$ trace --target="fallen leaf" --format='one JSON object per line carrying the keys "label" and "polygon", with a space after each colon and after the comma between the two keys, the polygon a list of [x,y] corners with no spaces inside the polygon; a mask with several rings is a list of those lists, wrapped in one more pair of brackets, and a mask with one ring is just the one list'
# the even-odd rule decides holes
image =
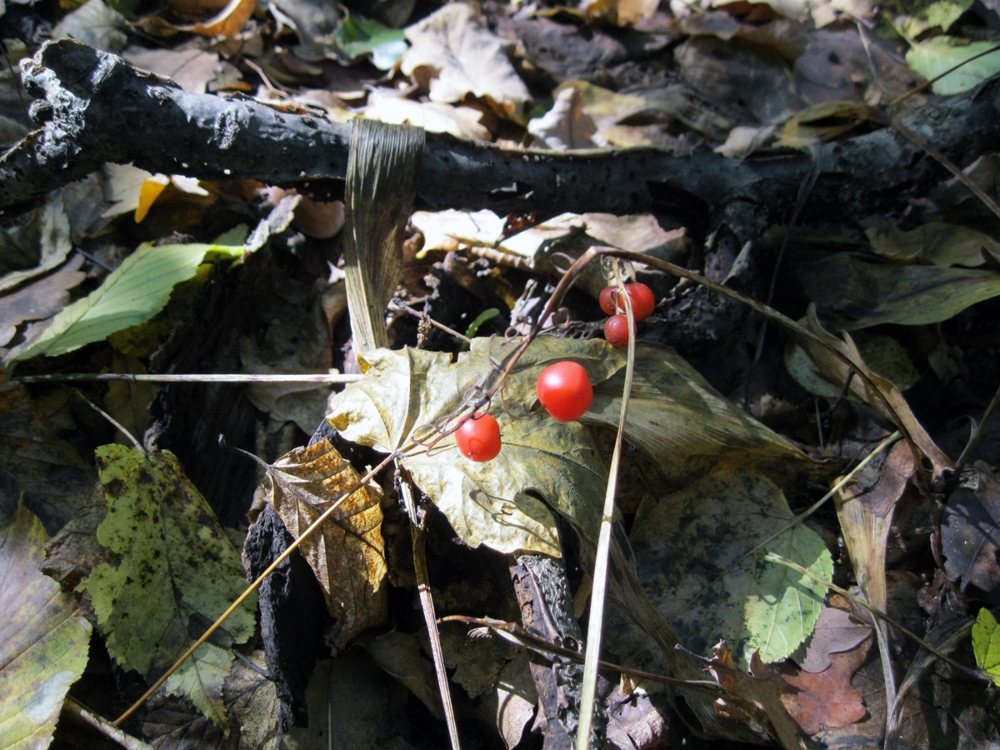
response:
{"label": "fallen leaf", "polygon": [[1000,602],[1000,568],[996,556],[1000,548],[1000,486],[994,474],[978,463],[952,493],[945,505],[941,522],[941,543],[945,561],[945,570],[949,577],[958,583],[959,591],[966,592],[971,585],[983,593],[992,602]]}
{"label": "fallen leaf", "polygon": [[890,0],[881,6],[880,13],[900,35],[910,42],[915,42],[918,38],[935,29],[946,31],[974,4],[974,0],[937,0],[933,2],[924,2],[912,3],[901,0]]}
{"label": "fallen leaf", "polygon": [[596,146],[592,138],[597,129],[596,124],[583,110],[583,97],[577,87],[566,87],[557,93],[552,107],[544,116],[533,119],[528,123],[528,132],[544,143],[545,147],[555,150],[562,150],[592,148]]}
{"label": "fallen leaf", "polygon": [[815,673],[795,669],[791,664],[780,668],[779,675],[797,691],[782,693],[782,699],[789,712],[805,733],[811,736],[826,728],[846,727],[864,718],[867,712],[862,696],[850,685],[853,675],[865,660],[872,643],[870,638],[846,651],[833,654],[830,658],[830,667],[821,672]]}
{"label": "fallen leaf", "polygon": [[805,749],[805,745],[800,735],[798,726],[787,710],[782,699],[788,688],[787,684],[774,674],[755,652],[751,657],[749,674],[736,666],[729,648],[724,641],[713,647],[714,654],[706,671],[733,696],[716,700],[716,710],[719,715],[739,722],[770,726],[772,733],[785,750]]}
{"label": "fallen leaf", "polygon": [[982,607],[972,628],[972,643],[977,666],[988,673],[995,684],[1000,686],[1000,626],[990,610]]}
{"label": "fallen leaf", "polygon": [[443,718],[444,714],[437,681],[432,662],[421,653],[420,641],[413,635],[394,630],[377,637],[364,647],[380,668],[409,690],[419,699],[435,718]]}
{"label": "fallen leaf", "polygon": [[626,26],[637,22],[643,19],[652,17],[659,4],[658,0],[582,0],[580,8],[589,18],[605,19],[619,26]]}
{"label": "fallen leaf", "polygon": [[796,113],[785,123],[775,144],[776,147],[802,149],[834,139],[851,131],[870,118],[871,114],[868,105],[850,101],[815,104]]}
{"label": "fallen leaf", "polygon": [[73,596],[62,592],[59,584],[39,572],[47,535],[39,520],[28,510],[20,506],[0,526],[0,607],[4,613],[0,626],[0,726],[3,738],[0,742],[5,748],[43,749],[50,745],[67,691],[81,676],[87,664],[91,631],[91,624],[80,615]]}
{"label": "fallen leaf", "polygon": [[245,248],[219,245],[191,244],[187,245],[142,246],[126,259],[94,292],[70,305],[52,319],[50,326],[35,340],[10,352],[5,361],[9,363],[41,355],[54,356],[72,351],[129,327],[144,323],[164,308],[175,286],[193,276],[202,262],[214,256],[235,258],[243,254]]}
{"label": "fallen leaf", "polygon": [[970,59],[990,50],[997,45],[993,42],[987,41],[975,42],[948,36],[935,36],[912,46],[906,56],[907,63],[926,79],[931,79],[962,63],[967,63],[932,84],[932,92],[941,95],[953,95],[973,88],[1000,71],[1000,52],[995,52],[973,60]]}
{"label": "fallen leaf", "polygon": [[[333,642],[341,650],[362,631],[384,624],[388,611],[387,567],[381,530],[382,512],[379,504],[380,494],[374,486],[357,488],[338,508],[320,530],[304,542],[299,549],[312,568],[323,590],[329,612],[339,620]],[[267,468],[271,501],[292,537],[298,538],[343,492],[357,484],[360,476],[327,440],[324,439],[306,448],[296,448]]]}
{"label": "fallen leaf", "polygon": [[353,62],[362,57],[371,56],[372,65],[381,70],[391,70],[400,60],[408,48],[403,31],[391,28],[374,19],[367,19],[347,13],[341,25],[332,36],[337,56],[347,62]]}
{"label": "fallen leaf", "polygon": [[[91,464],[83,460],[72,445],[60,437],[61,429],[45,417],[25,385],[0,382],[0,469],[15,478],[24,494],[24,505],[40,518],[46,529],[54,534],[88,501],[97,478]],[[0,373],[0,381],[6,380]]]}
{"label": "fallen leaf", "polygon": [[89,0],[64,16],[51,32],[51,39],[71,38],[105,52],[117,53],[125,47],[132,30],[126,19],[109,4],[99,0]]}
{"label": "fallen leaf", "polygon": [[278,718],[279,706],[274,683],[259,671],[267,668],[261,651],[254,651],[245,660],[236,661],[223,685],[223,695],[229,719],[228,727],[221,728],[199,713],[187,702],[160,692],[151,697],[141,718],[142,736],[159,750],[174,750],[202,748],[216,750],[278,750],[282,740]]}
{"label": "fallen leaf", "polygon": [[171,79],[187,92],[203,94],[207,91],[208,84],[215,76],[221,65],[218,54],[197,49],[174,50],[164,49],[148,49],[132,46],[123,51],[121,56],[133,66]]}
{"label": "fallen leaf", "polygon": [[209,37],[221,36],[230,37],[237,35],[252,15],[256,7],[256,0],[230,0],[226,6],[215,16],[205,21],[187,25],[176,25],[172,27],[178,31],[185,31]]}
{"label": "fallen leaf", "polygon": [[492,139],[490,131],[480,123],[483,113],[470,107],[454,106],[438,102],[419,102],[403,97],[380,94],[377,89],[369,96],[369,105],[365,110],[365,118],[393,124],[408,124],[425,129],[430,132],[449,133],[459,138],[487,141]]}
{"label": "fallen leaf", "polygon": [[73,248],[70,223],[65,210],[65,203],[62,190],[49,195],[44,207],[37,209],[26,224],[11,228],[0,228],[0,273],[4,274],[0,282],[0,292],[8,291],[38,276],[54,269],[64,262]]}
{"label": "fallen leaf", "polygon": [[[599,382],[623,365],[621,356],[601,341],[558,340],[546,337],[535,342],[521,359],[504,388],[504,400],[516,418],[507,414],[497,399],[489,409],[501,424],[503,447],[499,456],[486,464],[469,461],[456,449],[453,435],[444,439],[430,452],[413,446],[400,460],[420,488],[433,500],[465,543],[474,547],[483,544],[502,552],[529,550],[558,556],[561,550],[551,507],[572,522],[586,538],[596,539],[605,473],[588,431],[577,422],[559,423],[544,412],[528,413],[536,401],[535,386],[538,374],[548,363],[571,358],[587,368],[592,381]],[[517,348],[519,340],[475,339],[470,352],[461,354],[454,364],[448,354],[409,349],[394,351],[378,350],[363,357],[365,377],[331,398],[328,421],[349,440],[386,453],[404,447],[417,437],[422,445],[438,434],[433,425],[461,410],[467,396],[496,373],[491,359],[502,360]]]}
{"label": "fallen leaf", "polygon": [[799,663],[802,670],[811,673],[821,673],[831,666],[831,655],[852,650],[872,634],[871,626],[856,623],[851,619],[849,602],[841,596],[834,594],[821,612],[803,658],[794,657]]}
{"label": "fallen leaf", "polygon": [[401,60],[401,72],[429,81],[430,100],[434,102],[454,103],[471,94],[484,100],[502,116],[523,123],[525,106],[531,99],[530,92],[517,74],[503,50],[501,41],[482,25],[474,8],[466,3],[454,3],[445,6],[406,30],[406,36],[412,45]]}
{"label": "fallen leaf", "polygon": [[[45,319],[55,314],[68,304],[70,299],[68,291],[81,283],[88,275],[80,270],[85,260],[82,255],[76,255],[57,271],[25,285],[16,291],[0,297],[0,318],[5,325],[16,326],[25,321]],[[8,342],[0,340],[0,347]]]}
{"label": "fallen leaf", "polygon": [[[852,330],[890,323],[911,326],[938,323],[949,319],[974,304],[1000,295],[1000,274],[986,270],[920,265],[905,265],[868,262],[865,258],[846,253],[838,253],[802,270],[800,276],[804,289],[824,318],[847,330]],[[837,284],[830,284],[829,279],[837,279]]]}
{"label": "fallen leaf", "polygon": [[721,638],[733,643],[739,662],[746,665],[754,653],[771,662],[787,657],[812,633],[826,597],[826,588],[818,582],[784,566],[761,563],[752,551],[760,545],[804,566],[824,580],[831,580],[833,569],[831,556],[819,536],[801,523],[774,536],[794,518],[781,491],[768,479],[750,469],[719,468],[680,491],[642,506],[637,514],[630,539],[639,567],[640,580],[657,609],[673,626],[682,645],[700,654]]}
{"label": "fallen leaf", "polygon": [[[893,422],[903,427],[915,443],[934,465],[936,475],[951,466],[951,460],[937,446],[917,419],[897,386],[867,367],[851,337],[845,332],[842,339],[831,334],[823,328],[818,319],[815,308],[811,305],[807,313],[805,324],[808,329],[822,339],[831,347],[839,351],[853,363],[853,369],[862,373],[873,383],[876,393],[862,378],[855,376],[850,378],[850,394],[872,406]],[[842,389],[847,385],[849,367],[826,348],[803,339],[798,342],[817,365],[817,371],[824,379]]]}
{"label": "fallen leaf", "polygon": [[[669,480],[680,483],[706,475],[719,461],[726,460],[735,465],[756,467],[759,472],[766,467],[773,479],[809,470],[809,459],[789,441],[773,432],[717,393],[690,364],[670,349],[641,343],[636,350],[634,378],[625,435],[628,440],[652,456]],[[621,395],[624,384],[624,371],[620,370],[610,379],[597,385],[588,419],[610,427],[617,427]]]}
{"label": "fallen leaf", "polygon": [[538,701],[537,689],[529,671],[529,658],[527,653],[521,652],[504,667],[498,677],[495,690],[496,710],[496,724],[508,750],[512,750],[519,744],[530,721],[534,718]]}
{"label": "fallen leaf", "polygon": [[875,253],[890,260],[909,262],[927,263],[942,267],[955,266],[978,267],[984,264],[983,250],[1000,258],[1000,243],[984,233],[965,226],[940,222],[930,222],[909,231],[903,231],[891,226],[867,229],[866,234]]}
{"label": "fallen leaf", "polygon": [[[246,588],[240,556],[198,490],[188,481],[174,455],[166,451],[148,454],[120,445],[105,445],[96,451],[109,514],[96,531],[99,543],[118,555],[117,564],[101,563],[80,586],[90,593],[100,629],[105,638],[110,655],[125,669],[134,669],[148,680],[168,668],[201,634],[201,620],[214,621]],[[231,652],[208,641],[165,683],[168,692],[189,697],[199,710],[221,727],[227,724],[221,690],[234,658]],[[236,643],[244,643],[254,633],[253,597],[226,620],[225,629]]]}

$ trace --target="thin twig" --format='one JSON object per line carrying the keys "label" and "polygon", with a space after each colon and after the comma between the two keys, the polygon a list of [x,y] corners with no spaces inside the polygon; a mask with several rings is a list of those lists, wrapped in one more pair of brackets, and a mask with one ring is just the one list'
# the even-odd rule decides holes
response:
{"label": "thin twig", "polygon": [[[452,615],[441,618],[440,622],[460,622],[464,624],[485,628],[511,643],[531,650],[544,656],[558,655],[577,662],[583,662],[584,658],[580,653],[548,641],[526,630],[516,623],[488,618],[479,618],[460,615]],[[724,693],[724,689],[716,682],[686,680],[635,669],[605,660],[599,660],[600,667],[621,673],[637,680],[643,680],[719,694]]]}
{"label": "thin twig", "polygon": [[348,384],[363,378],[361,374],[340,374],[336,373],[318,374],[152,374],[106,373],[94,374],[75,373],[69,374],[34,375],[10,378],[9,382],[20,383],[66,382],[117,381],[164,383],[319,383]]}

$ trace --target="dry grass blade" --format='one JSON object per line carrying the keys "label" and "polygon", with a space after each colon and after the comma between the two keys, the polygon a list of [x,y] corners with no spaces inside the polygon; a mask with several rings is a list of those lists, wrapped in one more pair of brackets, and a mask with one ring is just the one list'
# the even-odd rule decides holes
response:
{"label": "dry grass blade", "polygon": [[424,132],[421,128],[393,125],[359,118],[354,120],[347,173],[344,257],[348,299],[355,351],[362,353],[388,345],[385,317],[386,306],[401,277],[401,232],[411,212],[424,141]]}
{"label": "dry grass blade", "polygon": [[629,334],[626,371],[617,433],[611,463],[597,547],[589,618],[580,710],[580,717],[576,740],[577,750],[589,750],[599,664],[611,542],[613,527],[614,506],[623,438],[634,371],[635,349],[635,321],[631,298],[625,290],[618,263],[615,263],[614,270],[619,293],[618,298],[624,301]]}

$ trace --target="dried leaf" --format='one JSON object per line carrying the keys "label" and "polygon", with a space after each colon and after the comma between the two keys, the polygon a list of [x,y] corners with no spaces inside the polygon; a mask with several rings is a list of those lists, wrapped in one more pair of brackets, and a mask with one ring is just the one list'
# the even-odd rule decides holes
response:
{"label": "dried leaf", "polygon": [[547,148],[559,150],[592,148],[596,146],[592,138],[597,128],[592,118],[583,111],[584,98],[577,87],[567,87],[558,92],[552,107],[543,117],[532,119],[528,124],[529,133],[542,141]]}
{"label": "dried leaf", "polygon": [[714,648],[714,655],[707,670],[718,683],[733,696],[716,700],[716,711],[722,716],[744,723],[769,725],[772,732],[786,750],[803,750],[806,746],[799,734],[799,727],[788,712],[782,699],[788,687],[781,679],[771,673],[769,666],[755,653],[751,656],[750,673],[746,673],[737,667],[726,644],[722,642]]}
{"label": "dried leaf", "polygon": [[904,265],[867,262],[864,258],[845,253],[837,253],[800,271],[800,278],[807,294],[822,315],[847,331],[890,323],[910,326],[943,322],[974,304],[1000,295],[1000,274],[986,270],[920,265]]}
{"label": "dried leaf", "polygon": [[930,222],[909,231],[903,231],[892,227],[867,229],[866,234],[875,253],[891,260],[924,263],[945,267],[958,265],[969,267],[978,267],[984,264],[983,250],[1000,257],[1000,243],[984,233],[965,226],[940,222]]}
{"label": "dried leaf", "polygon": [[959,591],[965,592],[971,586],[986,594],[990,602],[1000,601],[1000,566],[996,560],[1000,547],[1000,486],[994,474],[981,464],[977,464],[950,496],[944,510],[941,526],[942,551],[945,557],[945,570],[949,577],[958,583]]}
{"label": "dried leaf", "polygon": [[[54,315],[66,306],[70,300],[69,290],[80,284],[88,275],[80,270],[85,260],[82,255],[77,255],[69,260],[62,268],[48,275],[26,284],[17,290],[0,298],[0,320],[4,328],[9,327],[11,337],[20,323],[32,320],[42,320]],[[0,346],[6,345],[10,337],[0,339]]]}
{"label": "dried leaf", "polygon": [[138,47],[130,47],[122,52],[122,57],[135,67],[169,78],[186,91],[200,94],[205,93],[210,83],[221,68],[220,60],[218,54],[194,48],[185,50],[149,49]]}
{"label": "dried leaf", "polygon": [[[245,584],[240,556],[201,495],[185,476],[176,458],[168,451],[146,454],[117,444],[98,447],[96,454],[109,513],[97,530],[98,541],[117,555],[117,564],[101,563],[80,586],[90,592],[100,628],[112,657],[125,669],[134,669],[148,679],[167,669],[201,634],[205,619],[212,623],[243,591]],[[207,642],[165,683],[166,691],[190,698],[197,708],[221,727],[227,724],[221,689],[233,659],[231,652]],[[243,643],[254,633],[255,621],[252,612],[254,597],[227,619],[225,627],[235,643]]]}
{"label": "dried leaf", "polygon": [[437,102],[419,102],[396,95],[380,95],[377,89],[369,97],[369,104],[365,111],[365,118],[393,124],[408,124],[421,128],[429,132],[449,133],[459,138],[484,141],[492,139],[490,131],[480,121],[484,113],[470,107],[454,106]]}
{"label": "dried leaf", "polygon": [[[24,495],[24,504],[42,520],[43,525],[52,533],[60,529],[89,498],[97,478],[92,465],[82,460],[72,445],[58,437],[60,429],[45,417],[23,384],[0,383],[0,470],[7,472],[17,480]],[[0,373],[0,381],[6,377]]]}
{"label": "dried leaf", "polygon": [[394,630],[379,636],[366,645],[366,650],[382,669],[414,694],[437,719],[444,715],[433,664],[421,652],[420,641],[413,635]]}
{"label": "dried leaf", "polygon": [[[559,556],[560,548],[551,507],[571,521],[587,538],[596,538],[605,472],[587,430],[578,423],[559,423],[543,412],[527,413],[536,400],[535,385],[539,371],[556,360],[573,359],[587,367],[592,381],[599,382],[622,365],[622,358],[602,341],[557,340],[549,337],[532,344],[503,389],[505,401],[518,415],[511,419],[497,402],[489,410],[500,421],[504,446],[498,458],[486,463],[473,463],[456,451],[453,437],[445,438],[430,453],[418,448],[400,459],[415,481],[446,516],[456,532],[470,546],[486,545],[506,553],[524,549]],[[491,339],[475,339],[470,352],[462,354],[455,364],[447,354],[410,349],[395,351],[378,350],[363,358],[366,377],[331,398],[328,421],[348,439],[386,453],[403,447],[416,437],[425,442],[437,434],[432,426],[442,418],[459,413],[468,394],[496,374],[492,359],[499,361],[512,354],[520,342]]]}
{"label": "dried leaf", "polygon": [[503,50],[501,41],[482,25],[474,8],[466,3],[451,3],[406,30],[406,35],[412,46],[403,57],[400,68],[404,74],[429,79],[430,101],[449,103],[460,102],[468,93],[483,99],[502,116],[523,122],[525,105],[531,98],[530,92],[517,74]]}
{"label": "dried leaf", "polygon": [[871,635],[872,630],[870,626],[856,623],[850,617],[850,604],[841,595],[831,595],[829,604],[823,608],[803,658],[794,657],[799,663],[803,671],[814,673],[823,672],[831,666],[830,654],[850,651]]}
{"label": "dried leaf", "polygon": [[[385,583],[387,569],[381,529],[382,515],[379,490],[373,485],[359,488],[344,501],[319,531],[303,542],[300,550],[314,571],[326,598],[328,610],[338,621],[334,644],[341,650],[361,631],[384,624],[388,609],[388,589]],[[306,448],[296,448],[269,467],[270,499],[289,532],[297,539],[345,491],[357,484],[360,476],[327,440],[324,439]]]}
{"label": "dried leaf", "polygon": [[780,672],[785,681],[798,691],[781,694],[783,701],[789,712],[805,733],[811,736],[826,728],[846,727],[864,718],[867,712],[862,696],[850,685],[853,675],[865,660],[872,642],[870,638],[845,652],[832,654],[830,667],[818,673],[797,670],[787,664]]}
{"label": "dried leaf", "polygon": [[[872,371],[865,363],[851,337],[845,332],[841,340],[825,330],[818,320],[815,308],[810,306],[805,323],[807,328],[851,360],[855,369],[863,373],[873,383],[878,393],[871,392],[871,387],[860,377],[850,377],[850,393],[873,407],[895,423],[904,427],[909,436],[934,465],[936,475],[951,466],[951,460],[937,446],[915,416],[902,394],[893,382]],[[849,367],[825,348],[804,339],[799,342],[816,364],[817,373],[841,390],[847,383]]]}
{"label": "dried leaf", "polygon": [[87,664],[91,627],[88,621],[80,615],[73,596],[62,592],[59,585],[39,572],[47,535],[39,520],[27,509],[18,507],[12,519],[0,526],[0,607],[4,613],[0,626],[0,747],[22,750],[43,750],[50,745],[68,688],[81,676]]}

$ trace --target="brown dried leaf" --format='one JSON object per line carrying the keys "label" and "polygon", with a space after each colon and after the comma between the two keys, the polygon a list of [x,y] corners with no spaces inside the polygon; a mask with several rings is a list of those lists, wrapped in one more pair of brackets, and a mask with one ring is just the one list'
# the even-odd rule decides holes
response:
{"label": "brown dried leaf", "polygon": [[812,735],[824,729],[845,727],[863,719],[867,712],[861,694],[852,687],[851,678],[865,660],[872,643],[872,639],[867,639],[850,650],[830,655],[831,667],[820,673],[811,673],[787,663],[781,670],[784,680],[799,691],[783,693],[782,699],[789,712],[806,734]]}
{"label": "brown dried leaf", "polygon": [[715,656],[711,659],[708,671],[731,696],[716,700],[716,709],[719,715],[739,722],[766,726],[786,750],[797,750],[805,748],[798,726],[789,713],[782,699],[783,693],[789,690],[781,679],[771,673],[770,666],[762,662],[755,652],[751,658],[751,674],[747,674],[738,668],[726,643],[722,641],[714,648]]}
{"label": "brown dried leaf", "polygon": [[[951,460],[936,444],[916,418],[899,389],[889,380],[877,374],[866,365],[855,343],[846,332],[841,340],[825,330],[819,321],[814,305],[810,305],[806,323],[807,328],[850,359],[858,371],[862,372],[874,385],[879,393],[872,393],[871,388],[865,380],[856,376],[850,379],[850,393],[878,410],[894,422],[903,427],[917,446],[933,464],[935,475],[940,475],[943,470],[952,466]],[[848,366],[823,347],[802,339],[801,344],[816,364],[823,378],[841,387],[847,383]]]}
{"label": "brown dried leaf", "polygon": [[[339,649],[365,629],[382,624],[387,617],[388,589],[384,584],[387,572],[381,526],[380,494],[373,485],[355,490],[330,517],[321,530],[304,542],[300,549],[315,573],[324,593],[329,611],[339,621],[333,644]],[[343,492],[358,484],[359,475],[327,439],[310,446],[293,450],[274,463],[268,470],[273,505],[291,534],[297,539]]]}
{"label": "brown dried leaf", "polygon": [[997,553],[1000,546],[997,541],[997,531],[1000,524],[1000,486],[995,476],[981,464],[976,466],[973,473],[963,474],[963,482],[951,495],[945,508],[941,526],[942,551],[946,558],[945,571],[951,579],[958,582],[960,592],[965,592],[970,585],[988,595],[991,603],[997,600],[996,590],[1000,584],[1000,566],[997,561]]}
{"label": "brown dried leaf", "polygon": [[804,658],[800,660],[793,655],[800,664],[802,670],[811,673],[820,673],[831,667],[831,654],[849,651],[855,648],[871,634],[871,626],[855,623],[850,616],[851,609],[846,599],[839,595],[831,595],[829,604],[821,612]]}

